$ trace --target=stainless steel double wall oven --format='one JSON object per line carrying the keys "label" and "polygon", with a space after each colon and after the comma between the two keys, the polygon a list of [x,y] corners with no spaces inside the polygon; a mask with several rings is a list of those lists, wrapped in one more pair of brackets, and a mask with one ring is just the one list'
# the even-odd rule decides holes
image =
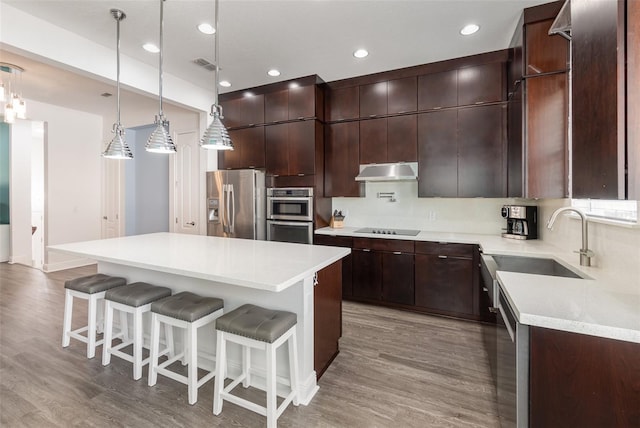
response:
{"label": "stainless steel double wall oven", "polygon": [[311,244],[313,239],[313,222],[314,218],[313,201],[313,188],[267,188],[267,240],[274,241],[289,242]]}

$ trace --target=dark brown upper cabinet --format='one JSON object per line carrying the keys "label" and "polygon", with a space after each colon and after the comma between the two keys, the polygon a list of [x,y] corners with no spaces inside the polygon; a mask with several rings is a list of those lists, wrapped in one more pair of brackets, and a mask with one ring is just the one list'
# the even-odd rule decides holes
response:
{"label": "dark brown upper cabinet", "polygon": [[360,162],[359,149],[359,122],[346,122],[330,124],[325,126],[325,185],[324,187],[325,197],[357,197],[364,196],[364,183],[355,181],[355,177],[359,174],[359,166]]}
{"label": "dark brown upper cabinet", "polygon": [[458,182],[457,163],[457,120],[458,110],[448,110],[431,112],[418,115],[418,192],[418,197],[457,197]]}
{"label": "dark brown upper cabinet", "polygon": [[386,81],[365,85],[361,85],[359,88],[359,103],[360,117],[364,118],[385,115],[387,114],[387,106],[388,86]]}
{"label": "dark brown upper cabinet", "polygon": [[396,162],[413,162],[417,161],[417,115],[408,115],[394,116],[383,118],[378,118],[360,121],[360,163],[363,164]]}
{"label": "dark brown upper cabinet", "polygon": [[344,120],[356,119],[360,116],[359,109],[359,87],[356,86],[341,88],[331,89],[328,95],[327,110],[325,116],[329,122]]}
{"label": "dark brown upper cabinet", "polygon": [[387,114],[393,114],[415,112],[417,109],[417,79],[416,75],[411,77],[391,80],[387,81]]}
{"label": "dark brown upper cabinet", "polygon": [[265,104],[265,98],[263,94],[257,95],[249,95],[222,101],[220,103],[223,109],[223,123],[228,128],[233,128],[250,126],[254,126],[265,122],[264,108]]}
{"label": "dark brown upper cabinet", "polygon": [[567,70],[569,46],[569,41],[558,35],[549,36],[548,31],[554,19],[548,19],[524,25],[525,41],[525,76],[532,76],[547,73]]}
{"label": "dark brown upper cabinet", "polygon": [[624,10],[625,4],[636,2],[571,0],[572,42],[572,194],[574,198],[623,199],[627,197],[626,190],[625,160],[626,154],[625,100],[626,85],[637,86],[639,82],[625,81],[625,33]]}
{"label": "dark brown upper cabinet", "polygon": [[360,131],[360,164],[383,163],[387,162],[387,118],[376,118],[378,119],[364,120],[359,121]]}
{"label": "dark brown upper cabinet", "polygon": [[505,64],[500,62],[462,68],[457,70],[458,96],[458,105],[460,106],[480,104],[494,102],[506,101],[506,92],[505,88],[506,74]]}
{"label": "dark brown upper cabinet", "polygon": [[316,121],[309,120],[305,121],[291,122],[265,126],[266,170],[267,175],[280,176],[315,175],[315,159],[316,137],[321,134],[321,124]]}
{"label": "dark brown upper cabinet", "polygon": [[265,122],[268,124],[281,122],[291,120],[299,120],[315,118],[317,113],[317,108],[320,103],[317,99],[318,88],[314,85],[308,85],[306,86],[293,86],[287,89],[282,90],[265,94]]}
{"label": "dark brown upper cabinet", "polygon": [[458,102],[457,98],[458,82],[457,70],[446,71],[424,75],[418,77],[418,110],[429,110],[457,106]]}
{"label": "dark brown upper cabinet", "polygon": [[229,134],[232,140],[234,146],[234,150],[226,151],[228,150],[218,152],[218,159],[219,169],[232,169],[261,168],[265,168],[265,128],[260,126],[234,130],[230,130]]}

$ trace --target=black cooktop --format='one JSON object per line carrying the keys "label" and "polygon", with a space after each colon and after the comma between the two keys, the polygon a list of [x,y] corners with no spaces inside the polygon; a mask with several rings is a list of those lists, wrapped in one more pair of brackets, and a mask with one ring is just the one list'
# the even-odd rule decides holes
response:
{"label": "black cooktop", "polygon": [[363,228],[355,230],[355,233],[366,233],[386,235],[414,236],[418,235],[421,231],[417,230],[393,229],[381,228]]}

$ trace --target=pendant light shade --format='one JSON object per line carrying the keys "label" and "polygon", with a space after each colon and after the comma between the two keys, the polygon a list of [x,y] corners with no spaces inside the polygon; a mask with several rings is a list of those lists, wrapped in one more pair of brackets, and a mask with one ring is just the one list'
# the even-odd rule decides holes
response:
{"label": "pendant light shade", "polygon": [[156,153],[176,153],[176,148],[169,134],[168,129],[169,123],[164,116],[163,109],[162,91],[163,87],[163,73],[162,69],[163,61],[163,29],[164,25],[163,12],[164,0],[160,0],[160,26],[159,57],[159,113],[156,117],[154,122],[157,126],[150,136],[145,146],[146,151]]}
{"label": "pendant light shade", "polygon": [[110,11],[117,23],[117,120],[113,127],[114,137],[108,145],[106,149],[102,154],[103,157],[111,159],[133,159],[133,154],[125,140],[125,133],[120,121],[120,22],[127,17],[123,11],[116,9],[111,9]]}
{"label": "pendant light shade", "polygon": [[220,34],[218,22],[218,0],[214,0],[215,4],[215,45],[215,52],[214,56],[215,68],[214,103],[211,108],[212,121],[203,136],[200,142],[201,147],[208,149],[221,150],[233,150],[233,145],[229,135],[221,120],[223,119],[222,112],[222,107],[218,105],[219,53],[219,34]]}

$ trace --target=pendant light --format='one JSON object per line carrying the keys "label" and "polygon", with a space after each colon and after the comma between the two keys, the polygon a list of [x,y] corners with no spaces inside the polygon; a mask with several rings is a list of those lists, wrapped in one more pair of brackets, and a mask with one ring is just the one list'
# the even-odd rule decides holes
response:
{"label": "pendant light", "polygon": [[221,120],[223,119],[222,108],[218,103],[219,55],[219,34],[220,34],[218,22],[218,0],[214,0],[215,6],[215,45],[214,43],[215,51],[214,55],[215,71],[214,104],[211,107],[210,115],[214,118],[211,123],[203,135],[200,144],[203,148],[218,150],[233,150],[233,145],[229,135]]}
{"label": "pendant light", "polygon": [[[4,110],[4,122],[12,124],[16,119],[26,119],[26,104],[23,98],[21,89],[22,87],[22,74],[25,70],[21,67],[11,63],[0,62],[0,71],[4,72],[9,74],[6,86],[4,80],[0,80],[0,105]],[[20,85],[18,85],[18,76],[19,74]]]}
{"label": "pendant light", "polygon": [[106,149],[102,154],[103,157],[113,159],[132,159],[133,155],[125,140],[125,133],[120,121],[120,22],[127,17],[122,10],[116,9],[111,9],[110,12],[117,23],[117,79],[117,118],[112,130],[114,137],[108,145]]}
{"label": "pendant light", "polygon": [[164,116],[162,99],[163,75],[162,67],[163,61],[163,29],[164,25],[163,12],[163,4],[165,0],[160,0],[160,30],[159,53],[159,113],[155,118],[155,122],[156,127],[150,136],[145,146],[146,151],[157,153],[176,153],[176,148],[167,130],[169,123]]}

